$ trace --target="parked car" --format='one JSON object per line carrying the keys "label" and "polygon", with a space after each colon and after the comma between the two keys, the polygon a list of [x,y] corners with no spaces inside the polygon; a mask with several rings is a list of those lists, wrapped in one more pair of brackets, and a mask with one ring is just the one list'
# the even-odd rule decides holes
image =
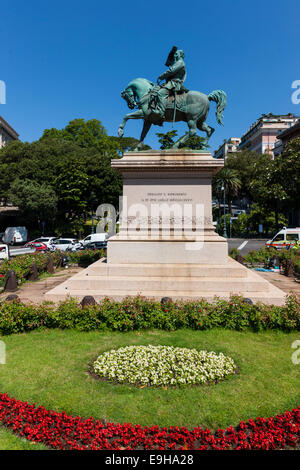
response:
{"label": "parked car", "polygon": [[18,227],[7,227],[2,238],[3,243],[5,243],[11,245],[25,243],[27,242],[27,231],[26,227],[20,227],[22,226]]}
{"label": "parked car", "polygon": [[52,243],[57,239],[60,237],[55,237],[51,236],[53,237],[41,237],[36,239],[31,242],[34,242],[43,243],[47,245],[48,249]]}
{"label": "parked car", "polygon": [[90,243],[95,242],[107,242],[108,237],[108,233],[95,233],[89,235],[82,240],[80,240],[80,244],[81,242],[83,246],[85,246]]}
{"label": "parked car", "polygon": [[300,242],[300,227],[294,228],[289,228],[283,227],[283,229],[278,232],[273,238],[272,240],[268,240],[265,245],[268,247],[272,247],[278,250],[282,249],[286,249],[295,244],[297,241]]}
{"label": "parked car", "polygon": [[46,252],[48,248],[46,244],[44,243],[39,242],[35,241],[31,241],[33,242],[29,242],[24,245],[24,248],[34,248],[36,251],[41,252]]}
{"label": "parked car", "polygon": [[52,243],[52,246],[54,246],[61,251],[75,251],[81,248],[82,245],[81,244],[77,239],[71,238],[57,238],[59,239],[55,239]]}
{"label": "parked car", "polygon": [[99,250],[99,249],[106,248],[107,246],[107,241],[96,241],[98,242],[93,242],[89,243],[84,246],[83,245],[83,249]]}
{"label": "parked car", "polygon": [[6,245],[0,245],[0,260],[9,259],[9,255],[8,246]]}

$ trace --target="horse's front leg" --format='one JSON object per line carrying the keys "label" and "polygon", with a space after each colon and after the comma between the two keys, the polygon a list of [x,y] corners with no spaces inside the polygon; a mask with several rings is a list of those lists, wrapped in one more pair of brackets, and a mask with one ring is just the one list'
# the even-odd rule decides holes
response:
{"label": "horse's front leg", "polygon": [[139,110],[133,113],[130,113],[126,115],[125,116],[120,126],[119,125],[118,133],[119,137],[122,137],[124,134],[124,128],[126,124],[126,122],[130,119],[143,119],[144,115],[142,110]]}
{"label": "horse's front leg", "polygon": [[136,151],[140,150],[143,146],[144,144],[144,140],[148,133],[151,126],[151,123],[148,121],[144,120],[144,123],[142,131],[140,138],[140,140],[135,150]]}

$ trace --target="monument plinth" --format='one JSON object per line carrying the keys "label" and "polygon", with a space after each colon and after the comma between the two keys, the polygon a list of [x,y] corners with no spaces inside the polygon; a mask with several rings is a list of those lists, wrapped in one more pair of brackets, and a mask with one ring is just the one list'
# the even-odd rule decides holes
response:
{"label": "monument plinth", "polygon": [[189,263],[224,264],[227,260],[227,243],[225,239],[216,234],[212,221],[211,186],[212,176],[223,166],[223,162],[212,158],[211,154],[189,150],[177,150],[155,151],[151,150],[143,152],[127,152],[122,159],[113,161],[112,165],[123,177],[123,208],[119,234],[111,238],[108,247],[108,263]]}
{"label": "monument plinth", "polygon": [[194,299],[204,298],[211,300],[216,296],[227,298],[232,294],[239,294],[256,301],[278,304],[284,303],[285,293],[272,285],[257,274],[228,257],[228,248],[227,241],[216,233],[212,221],[211,186],[212,176],[223,167],[223,161],[214,159],[209,153],[186,150],[156,151],[150,150],[142,152],[128,152],[121,159],[112,161],[112,165],[123,177],[123,203],[120,232],[108,240],[107,260],[100,260],[47,293],[44,298],[55,301],[62,300],[68,295],[81,299],[87,295],[91,295],[97,300],[108,297],[118,300],[127,296],[139,295],[159,299],[166,296],[174,299]]}

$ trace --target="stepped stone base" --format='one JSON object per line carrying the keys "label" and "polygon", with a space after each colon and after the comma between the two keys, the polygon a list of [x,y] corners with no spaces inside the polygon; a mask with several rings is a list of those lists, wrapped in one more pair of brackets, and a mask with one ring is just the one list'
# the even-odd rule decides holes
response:
{"label": "stepped stone base", "polygon": [[139,295],[159,300],[163,297],[170,297],[174,300],[194,300],[204,298],[211,301],[216,296],[227,299],[233,294],[238,294],[250,299],[254,302],[260,301],[267,304],[284,305],[286,294],[258,275],[230,258],[229,257],[225,265],[203,264],[123,264],[107,263],[105,259],[100,260],[90,266],[45,294],[45,300],[57,302],[63,300],[68,296],[81,300],[85,295],[92,295],[97,301],[107,297],[120,300],[126,297]]}
{"label": "stepped stone base", "polygon": [[258,275],[228,257],[228,247],[226,239],[218,235],[212,222],[211,182],[213,175],[223,167],[223,161],[212,158],[211,153],[189,150],[172,150],[161,151],[128,152],[120,159],[112,160],[112,167],[123,176],[123,198],[121,216],[120,233],[109,238],[107,251],[108,261],[100,260],[44,295],[47,300],[57,301],[65,299],[68,295],[80,299],[87,295],[91,295],[97,300],[108,297],[118,300],[128,296],[141,295],[159,300],[163,297],[170,297],[174,300],[203,298],[211,300],[216,296],[227,298],[232,294],[240,294],[254,301],[280,305],[284,303],[286,294]]}

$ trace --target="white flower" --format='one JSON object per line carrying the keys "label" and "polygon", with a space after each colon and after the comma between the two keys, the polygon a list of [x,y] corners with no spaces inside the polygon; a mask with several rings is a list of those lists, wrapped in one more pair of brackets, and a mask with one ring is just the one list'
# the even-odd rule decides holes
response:
{"label": "white flower", "polygon": [[195,349],[181,348],[169,346],[150,346],[129,346],[118,349],[105,352],[98,357],[94,364],[94,370],[99,376],[104,377],[121,382],[127,382],[131,384],[138,384],[150,386],[156,385],[202,384],[211,381],[219,380],[234,372],[235,368],[234,361],[222,353],[218,354],[213,352],[199,351]]}

